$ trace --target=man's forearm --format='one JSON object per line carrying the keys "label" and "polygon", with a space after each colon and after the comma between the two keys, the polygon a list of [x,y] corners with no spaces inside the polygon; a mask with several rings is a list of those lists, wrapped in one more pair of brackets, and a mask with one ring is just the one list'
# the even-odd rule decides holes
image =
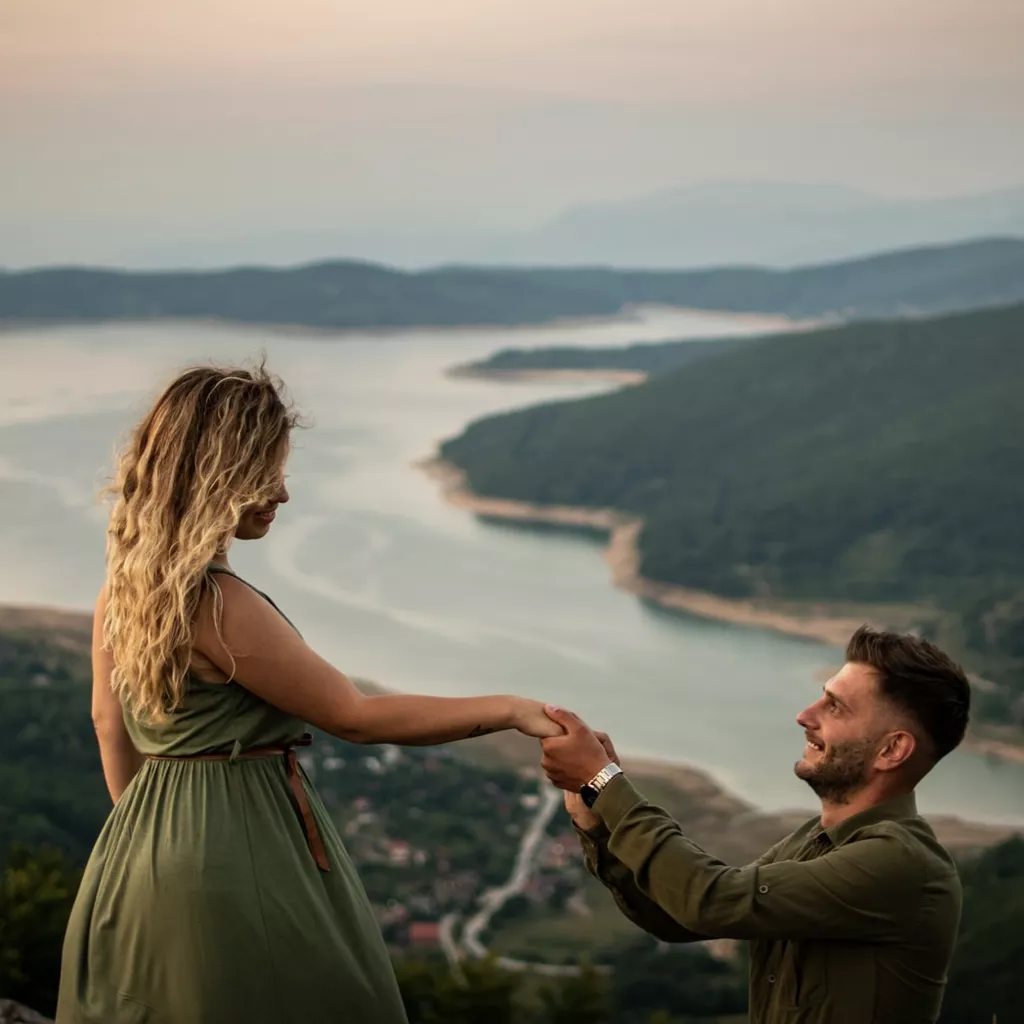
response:
{"label": "man's forearm", "polygon": [[585,831],[576,824],[576,831],[582,848],[585,868],[608,889],[623,915],[643,930],[665,942],[678,943],[702,941],[705,937],[682,926],[637,887],[631,871],[607,850],[608,830],[600,823],[597,828]]}
{"label": "man's forearm", "polygon": [[624,777],[613,779],[594,804],[610,833],[607,850],[629,870],[638,890],[682,926],[714,938],[771,938],[867,941],[890,941],[903,935],[927,875],[927,865],[894,831],[837,847],[828,855],[806,860],[776,860],[770,855],[744,867],[731,867],[713,857],[683,835],[679,825],[664,811],[647,803]]}

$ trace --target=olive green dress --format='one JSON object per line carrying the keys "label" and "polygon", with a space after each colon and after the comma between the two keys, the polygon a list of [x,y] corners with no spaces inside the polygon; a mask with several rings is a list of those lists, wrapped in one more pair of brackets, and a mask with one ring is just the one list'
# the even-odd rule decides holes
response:
{"label": "olive green dress", "polygon": [[[327,872],[316,865],[282,755],[247,758],[239,754],[259,747],[290,745],[302,736],[305,723],[274,708],[237,684],[214,685],[191,680],[184,706],[164,724],[146,727],[126,714],[128,731],[141,754],[169,759],[148,760],[112,810],[88,862],[66,933],[56,1021],[66,1024],[405,1024],[406,1017],[386,948],[358,875],[323,805],[303,773],[301,780],[327,856]],[[233,752],[233,760],[189,760],[193,755]]]}

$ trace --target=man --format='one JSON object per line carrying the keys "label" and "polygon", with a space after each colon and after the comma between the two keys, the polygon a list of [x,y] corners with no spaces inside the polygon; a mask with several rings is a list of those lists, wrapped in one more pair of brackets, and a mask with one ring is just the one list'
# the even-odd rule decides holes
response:
{"label": "man", "polygon": [[961,890],[954,863],[916,810],[914,788],[938,761],[961,742],[968,720],[970,688],[963,670],[933,644],[919,638],[862,628],[850,639],[843,668],[824,686],[823,696],[796,717],[808,741],[794,771],[821,799],[821,813],[745,868],[728,867],[689,841],[669,814],[647,803],[620,770],[613,746],[570,713],[552,707],[547,712],[567,733],[544,741],[542,765],[550,780],[562,789],[581,840],[588,869],[609,888],[623,912],[643,929],[669,943],[724,937],[750,940],[750,1019],[753,1024],[923,1024],[937,1019],[960,916]]}

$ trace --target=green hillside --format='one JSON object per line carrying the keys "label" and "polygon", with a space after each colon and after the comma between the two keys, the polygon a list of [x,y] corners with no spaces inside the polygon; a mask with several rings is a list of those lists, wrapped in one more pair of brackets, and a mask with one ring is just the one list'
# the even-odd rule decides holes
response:
{"label": "green hillside", "polygon": [[956,953],[949,976],[949,983],[940,1020],[945,1024],[986,1024],[1024,1020],[1024,930],[1021,926],[1024,915],[1024,839],[1017,837],[992,848],[960,868],[964,894],[963,911]]}
{"label": "green hillside", "polygon": [[479,493],[536,502],[619,508],[643,515],[642,570],[646,576],[730,596],[816,601],[909,603],[920,608],[920,625],[969,656],[968,662],[1004,684],[1000,693],[981,695],[981,713],[1005,722],[1024,683],[1024,305],[939,319],[864,323],[781,336],[654,377],[644,384],[582,401],[545,405],[480,421],[443,447],[442,455],[467,470],[469,484]]}
{"label": "green hillside", "polygon": [[610,315],[630,304],[656,303],[718,310],[776,312],[800,316],[837,315],[845,317],[976,308],[1024,300],[1024,240],[997,239],[891,253],[842,263],[782,271],[757,268],[727,268],[702,271],[623,271],[595,268],[564,269],[444,268],[411,274],[365,263],[340,261],[286,269],[242,268],[212,272],[136,272],[67,267],[0,274],[0,321],[63,321],[156,318],[214,318],[253,323],[301,324],[329,328],[431,324],[530,323],[571,316]]}
{"label": "green hillside", "polygon": [[58,849],[83,863],[110,808],[90,715],[89,619],[83,616],[80,626],[62,629],[59,637],[42,628],[13,628],[0,620],[0,785],[0,854],[13,843]]}

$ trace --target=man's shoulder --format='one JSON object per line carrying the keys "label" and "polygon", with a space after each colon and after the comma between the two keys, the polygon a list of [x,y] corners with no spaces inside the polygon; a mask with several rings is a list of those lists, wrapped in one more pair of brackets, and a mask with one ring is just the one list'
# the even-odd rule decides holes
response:
{"label": "man's shoulder", "polygon": [[919,875],[923,882],[946,881],[958,887],[959,882],[956,864],[951,854],[938,840],[930,824],[920,815],[890,818],[866,824],[854,831],[843,845],[851,845],[871,840],[884,840],[887,852],[894,865],[899,864]]}

